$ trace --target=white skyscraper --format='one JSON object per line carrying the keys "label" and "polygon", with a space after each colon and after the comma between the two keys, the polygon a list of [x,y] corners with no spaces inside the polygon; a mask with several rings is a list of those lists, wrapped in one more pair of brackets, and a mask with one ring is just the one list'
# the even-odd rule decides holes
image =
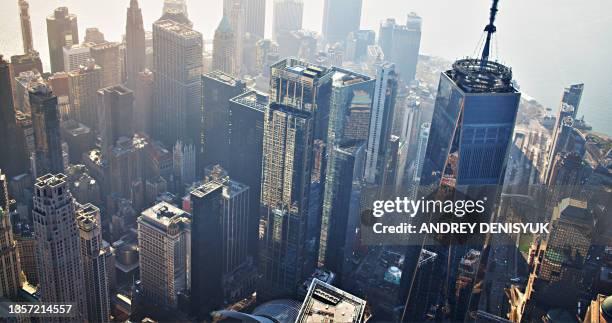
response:
{"label": "white skyscraper", "polygon": [[83,205],[79,205],[77,212],[77,223],[79,230],[81,249],[81,257],[85,280],[85,286],[87,298],[87,317],[90,322],[108,322],[110,319],[110,310],[109,287],[106,259],[107,256],[106,249],[103,249],[103,242],[101,234],[101,227],[100,210],[90,203]]}
{"label": "white skyscraper", "polygon": [[369,137],[368,139],[366,157],[365,178],[368,183],[381,183],[384,161],[386,154],[386,148],[390,137],[395,105],[395,98],[397,90],[397,75],[395,71],[395,65],[391,63],[384,63],[377,69],[376,81],[371,113]]}
{"label": "white skyscraper", "polygon": [[189,214],[174,206],[165,202],[162,202],[142,212],[138,220],[138,235],[140,274],[143,296],[153,304],[175,308],[178,304],[178,293],[187,290],[190,285],[190,246],[191,222]]}
{"label": "white skyscraper", "polygon": [[37,260],[38,268],[40,300],[46,302],[75,303],[77,308],[77,315],[74,319],[82,322],[87,316],[87,307],[83,268],[81,260],[79,234],[76,218],[76,203],[70,193],[66,175],[62,174],[53,175],[48,174],[37,179],[35,184],[32,210],[35,236],[37,243]]}

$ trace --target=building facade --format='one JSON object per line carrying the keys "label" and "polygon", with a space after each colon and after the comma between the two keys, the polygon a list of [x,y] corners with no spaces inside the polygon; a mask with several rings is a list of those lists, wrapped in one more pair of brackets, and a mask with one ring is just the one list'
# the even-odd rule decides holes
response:
{"label": "building facade", "polygon": [[77,206],[76,215],[76,221],[79,229],[81,261],[82,260],[85,283],[85,290],[87,298],[87,317],[90,322],[106,322],[110,321],[110,312],[109,275],[106,263],[107,254],[103,247],[103,242],[101,233],[102,227],[100,215],[100,210],[95,206],[91,204],[86,204]]}
{"label": "building facade", "polygon": [[37,243],[37,255],[38,275],[40,283],[40,300],[46,302],[74,303],[77,310],[75,318],[79,320],[84,320],[88,317],[87,313],[87,300],[85,280],[81,256],[79,233],[76,218],[76,210],[77,206],[69,190],[66,176],[62,174],[53,175],[47,174],[37,179],[34,187],[33,210],[33,216],[34,230]]}
{"label": "building facade", "polygon": [[178,293],[186,291],[190,287],[189,276],[190,234],[191,218],[189,214],[166,202],[162,202],[142,212],[138,220],[138,238],[140,273],[140,277],[143,296],[148,300],[150,305],[175,309],[178,304]]}
{"label": "building facade", "polygon": [[63,55],[63,50],[64,46],[70,46],[78,44],[79,42],[77,19],[76,15],[69,12],[67,7],[59,7],[55,9],[53,14],[47,17],[47,32],[51,70],[52,73],[59,72],[65,70]]}
{"label": "building facade", "polygon": [[200,136],[201,104],[201,82],[203,43],[202,34],[185,25],[172,20],[157,20],[153,26],[154,72],[154,93],[152,134],[154,138],[163,142],[168,147],[172,147],[178,139],[188,144],[197,142]]}

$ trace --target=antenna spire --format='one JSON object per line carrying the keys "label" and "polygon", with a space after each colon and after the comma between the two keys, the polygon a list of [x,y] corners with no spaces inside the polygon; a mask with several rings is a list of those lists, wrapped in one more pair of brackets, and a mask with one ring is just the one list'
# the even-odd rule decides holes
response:
{"label": "antenna spire", "polygon": [[496,16],[498,10],[497,8],[499,0],[493,0],[492,6],[490,10],[489,24],[485,27],[484,31],[487,32],[486,39],[483,50],[481,60],[481,66],[485,65],[489,58],[490,50],[490,45],[492,36],[496,31],[496,27],[494,24]]}

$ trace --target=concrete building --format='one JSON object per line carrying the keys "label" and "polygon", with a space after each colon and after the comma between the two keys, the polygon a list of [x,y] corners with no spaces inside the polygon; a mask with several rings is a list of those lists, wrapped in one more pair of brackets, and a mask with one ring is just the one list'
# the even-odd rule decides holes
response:
{"label": "concrete building", "polygon": [[241,62],[237,60],[237,34],[233,29],[230,20],[227,16],[224,16],[215,31],[213,43],[213,51],[212,70],[217,71],[218,70],[233,76],[238,76],[239,66]]}
{"label": "concrete building", "polygon": [[69,88],[69,95],[71,114],[75,116],[76,120],[86,125],[92,129],[98,130],[98,115],[96,109],[97,105],[96,98],[96,93],[102,86],[102,70],[100,66],[95,63],[95,61],[90,59],[85,65],[81,65],[76,69],[68,72]]}
{"label": "concrete building", "polygon": [[79,205],[76,211],[76,220],[79,230],[81,257],[85,281],[85,292],[87,299],[87,317],[90,322],[110,322],[110,302],[109,285],[106,261],[107,256],[106,252],[103,248],[103,242],[101,234],[101,225],[100,210],[95,206],[91,204]]}
{"label": "concrete building", "polygon": [[90,55],[98,65],[102,67],[102,74],[101,87],[107,87],[120,85],[122,80],[121,73],[122,72],[121,65],[121,58],[120,43],[116,42],[103,42],[99,43],[85,43],[84,45],[90,47]]}
{"label": "concrete building", "polygon": [[66,46],[62,48],[64,72],[70,72],[78,69],[82,66],[86,66],[89,59],[91,59],[90,47],[84,44],[74,44],[76,45]]}
{"label": "concrete building", "polygon": [[127,9],[126,26],[126,67],[127,87],[137,92],[136,85],[139,78],[139,73],[145,69],[146,57],[145,34],[143,23],[142,12],[138,5],[137,0],[131,0],[129,8]]}
{"label": "concrete building", "polygon": [[168,203],[162,202],[142,212],[138,220],[138,238],[140,273],[140,278],[143,296],[148,300],[151,306],[160,306],[175,309],[178,304],[178,293],[186,291],[190,285],[190,254],[191,216],[187,213]]}
{"label": "concrete building", "polygon": [[19,0],[18,3],[19,7],[20,23],[21,27],[22,41],[24,53],[28,53],[34,51],[33,42],[31,23],[30,19],[29,10],[29,3],[25,0]]}
{"label": "concrete building", "polygon": [[34,202],[33,214],[34,230],[37,243],[37,255],[38,275],[40,283],[40,300],[46,302],[69,302],[75,304],[76,310],[75,319],[84,320],[88,317],[87,312],[87,297],[83,267],[81,260],[79,235],[76,217],[76,210],[77,206],[69,190],[66,176],[62,174],[53,175],[48,174],[36,179],[33,202]]}
{"label": "concrete building", "polygon": [[284,33],[302,29],[304,5],[303,0],[273,0],[273,30],[272,35],[274,40],[278,40],[278,37]]}
{"label": "concrete building", "polygon": [[337,42],[344,42],[347,38],[348,34],[359,30],[361,20],[362,4],[362,0],[326,0],[324,4],[324,11],[322,33],[326,43],[331,45]]}
{"label": "concrete building", "polygon": [[47,26],[47,32],[51,70],[52,73],[63,71],[65,70],[63,55],[63,48],[66,46],[71,46],[79,43],[77,20],[76,15],[70,14],[67,7],[59,7],[54,10],[54,13],[46,18]]}
{"label": "concrete building", "polygon": [[296,323],[310,323],[330,321],[363,323],[366,319],[366,301],[348,293],[345,291],[323,282],[315,278],[311,284],[305,299],[302,304],[297,318]]}
{"label": "concrete building", "polygon": [[153,25],[154,69],[154,93],[152,134],[154,138],[163,142],[168,147],[172,147],[178,139],[186,143],[195,143],[199,141],[200,135],[201,107],[201,80],[203,44],[202,34],[185,25],[172,20],[158,20]]}
{"label": "concrete building", "polygon": [[9,212],[10,199],[8,193],[8,181],[5,174],[0,172],[0,247],[3,251],[0,255],[0,277],[2,284],[0,284],[0,297],[16,300],[22,284],[20,276],[21,268],[17,245],[15,240],[13,234]]}

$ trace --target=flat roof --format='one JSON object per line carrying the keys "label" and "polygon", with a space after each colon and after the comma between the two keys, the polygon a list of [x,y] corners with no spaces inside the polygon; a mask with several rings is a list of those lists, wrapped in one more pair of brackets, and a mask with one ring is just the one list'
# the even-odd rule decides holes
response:
{"label": "flat roof", "polygon": [[315,278],[312,283],[298,315],[296,322],[362,322],[366,304],[366,301],[337,288],[323,282]]}

